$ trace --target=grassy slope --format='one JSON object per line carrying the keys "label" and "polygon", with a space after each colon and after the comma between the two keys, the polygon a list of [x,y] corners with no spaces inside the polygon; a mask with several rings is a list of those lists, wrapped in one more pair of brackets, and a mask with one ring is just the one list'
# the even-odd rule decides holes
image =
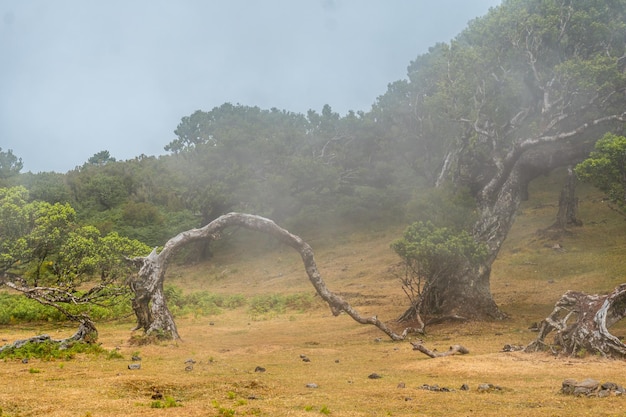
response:
{"label": "grassy slope", "polygon": [[[187,317],[177,319],[183,341],[159,346],[134,347],[127,344],[132,321],[100,325],[101,341],[107,350],[118,346],[125,359],[82,357],[65,363],[32,361],[26,364],[13,360],[0,364],[0,380],[6,381],[0,393],[0,406],[6,415],[107,416],[206,415],[292,415],[377,416],[381,415],[444,416],[472,415],[491,416],[578,415],[608,416],[618,415],[625,399],[614,397],[604,399],[567,397],[557,394],[563,378],[589,378],[626,384],[624,363],[596,358],[556,359],[547,355],[499,352],[505,343],[526,344],[536,336],[527,329],[530,323],[544,319],[562,293],[569,289],[604,293],[625,280],[626,222],[606,208],[595,191],[587,190],[581,196],[580,215],[586,225],[554,240],[539,236],[536,231],[552,223],[556,212],[555,201],[560,182],[556,177],[546,177],[531,189],[532,200],[525,203],[492,273],[492,290],[499,305],[512,316],[510,320],[495,323],[444,325],[432,327],[424,340],[427,346],[441,350],[456,342],[469,347],[471,355],[432,359],[412,350],[409,342],[391,342],[375,328],[359,325],[346,316],[333,317],[322,304],[310,310],[254,318],[243,308],[210,317]],[[332,234],[300,232],[315,249],[318,266],[330,290],[340,292],[363,313],[391,320],[401,313],[407,302],[389,268],[398,261],[389,248],[389,243],[400,235],[402,227],[347,234],[336,228]],[[171,267],[169,280],[189,291],[206,289],[216,293],[253,295],[266,293],[313,292],[296,253],[259,237],[247,236],[245,245],[230,245],[217,252],[212,262],[187,268]],[[27,328],[1,328],[2,339],[12,340],[45,331],[61,337],[74,330],[32,325]],[[150,408],[155,389],[180,401],[182,408],[166,410]],[[486,382],[503,386],[502,392],[477,393],[476,385]],[[436,384],[456,389],[448,394],[417,389],[423,384]],[[126,369],[135,350],[143,357],[141,371],[130,371]],[[191,372],[184,371],[186,358],[198,361]],[[260,252],[251,245],[258,242],[270,252]],[[457,390],[465,382],[472,388],[469,392]],[[373,372],[383,375],[381,379],[366,378]],[[266,367],[265,373],[254,372],[256,365]],[[312,362],[302,362],[300,354],[308,355]],[[320,388],[305,388],[306,383],[317,383]],[[551,249],[557,241],[565,251]]]}

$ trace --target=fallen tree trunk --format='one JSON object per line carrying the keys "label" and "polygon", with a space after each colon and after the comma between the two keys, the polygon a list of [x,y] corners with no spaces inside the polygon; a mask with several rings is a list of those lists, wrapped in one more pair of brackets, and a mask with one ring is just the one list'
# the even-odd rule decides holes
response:
{"label": "fallen tree trunk", "polygon": [[468,354],[470,350],[461,345],[454,345],[450,346],[449,350],[445,352],[438,352],[435,350],[431,350],[427,348],[421,343],[410,342],[413,346],[413,350],[417,350],[423,353],[432,358],[443,357],[458,354]]}
{"label": "fallen tree trunk", "polygon": [[218,218],[201,228],[185,231],[170,239],[159,254],[155,248],[149,256],[132,260],[140,266],[138,276],[130,281],[130,286],[135,295],[133,307],[137,320],[136,330],[143,329],[146,335],[156,335],[160,338],[169,339],[180,339],[172,314],[168,308],[163,292],[163,283],[168,263],[172,256],[183,247],[192,242],[218,240],[221,232],[225,227],[238,226],[268,234],[294,249],[300,254],[309,280],[319,295],[330,307],[332,314],[336,316],[344,312],[361,324],[374,325],[394,340],[404,340],[408,333],[417,331],[413,328],[407,328],[399,335],[376,317],[363,317],[347,302],[327,288],[317,268],[312,248],[299,237],[278,226],[271,220],[259,216],[241,213],[229,213]]}
{"label": "fallen tree trunk", "polygon": [[61,346],[65,346],[72,342],[79,342],[92,343],[96,341],[98,337],[98,333],[94,323],[89,318],[85,318],[80,321],[78,330],[70,337],[63,339],[53,339],[48,335],[43,334],[25,339],[18,340],[12,343],[0,347],[0,353],[4,352],[5,350],[18,349],[30,343],[36,344],[37,343],[52,342]]}
{"label": "fallen tree trunk", "polygon": [[[584,353],[591,354],[598,354],[604,357],[615,358],[626,358],[626,345],[607,330],[626,316],[626,283],[620,285],[607,295],[589,295],[579,292],[569,291],[562,295],[551,314],[542,321],[537,339],[525,348],[525,352],[533,352],[551,350],[554,354],[576,355]],[[551,332],[555,332],[553,344],[546,343],[545,339]]]}

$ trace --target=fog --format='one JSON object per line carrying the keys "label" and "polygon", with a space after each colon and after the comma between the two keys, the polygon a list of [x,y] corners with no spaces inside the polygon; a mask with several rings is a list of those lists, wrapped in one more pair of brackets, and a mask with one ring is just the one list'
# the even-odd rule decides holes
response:
{"label": "fog", "polygon": [[117,160],[164,153],[163,147],[175,138],[173,132],[181,118],[199,109],[207,111],[226,102],[305,113],[309,109],[320,111],[325,103],[343,115],[349,110],[368,111],[378,96],[385,92],[387,84],[406,77],[406,66],[436,42],[447,42],[464,29],[468,21],[484,14],[501,0],[400,0],[388,2],[372,0],[322,0],[303,2],[290,0],[168,1],[151,0],[87,2],[76,0],[3,0],[0,4],[0,147],[24,159],[24,171],[67,171],[82,164],[95,153],[107,149]]}

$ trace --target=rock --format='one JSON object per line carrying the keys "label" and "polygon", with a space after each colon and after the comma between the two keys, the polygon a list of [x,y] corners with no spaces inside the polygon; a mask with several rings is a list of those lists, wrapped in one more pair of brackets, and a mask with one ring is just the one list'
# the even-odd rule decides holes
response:
{"label": "rock", "polygon": [[192,365],[196,363],[196,361],[194,359],[190,358],[185,361],[185,364],[190,365]]}
{"label": "rock", "polygon": [[310,388],[315,389],[319,387],[316,383],[309,383],[305,385],[307,387],[305,388]]}
{"label": "rock", "polygon": [[142,360],[141,357],[135,355],[131,357],[131,360],[135,362],[141,361]]}
{"label": "rock", "polygon": [[129,370],[139,370],[141,368],[141,364],[137,363],[132,363],[134,364],[129,364],[128,367]]}
{"label": "rock", "polygon": [[367,378],[372,379],[378,379],[382,378],[382,376],[376,373],[373,373],[367,376],[369,377]]}
{"label": "rock", "polygon": [[406,384],[404,382],[400,382],[397,386],[397,388],[406,388]]}
{"label": "rock", "polygon": [[617,391],[619,387],[618,385],[612,382],[606,382],[602,384],[601,385],[602,390],[613,390]]}
{"label": "rock", "polygon": [[503,389],[499,386],[488,383],[482,383],[484,384],[479,384],[477,390],[479,392],[486,392],[499,391]]}
{"label": "rock", "polygon": [[259,366],[257,366],[254,371],[255,372],[261,372],[261,373],[266,371],[267,370],[263,367]]}
{"label": "rock", "polygon": [[460,390],[464,391],[468,391],[470,390],[470,386],[469,388],[468,384],[463,384],[460,388]]}
{"label": "rock", "polygon": [[193,371],[193,365],[191,364],[187,366],[186,365],[185,370],[186,372],[190,372]]}
{"label": "rock", "polygon": [[623,395],[625,391],[623,387],[613,382],[605,382],[601,384],[596,380],[589,378],[579,381],[570,378],[564,380],[562,383],[561,393],[568,395],[585,396],[591,397],[596,396],[601,398],[608,397],[612,394],[619,396]]}
{"label": "rock", "polygon": [[511,352],[520,351],[524,349],[524,346],[518,345],[505,344],[502,350],[504,352]]}

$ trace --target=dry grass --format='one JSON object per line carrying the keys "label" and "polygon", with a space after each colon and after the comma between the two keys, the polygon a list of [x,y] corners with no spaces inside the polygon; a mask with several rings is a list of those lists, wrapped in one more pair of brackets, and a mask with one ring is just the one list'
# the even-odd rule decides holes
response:
{"label": "dry grass", "polygon": [[[100,324],[100,341],[107,350],[118,348],[124,359],[87,356],[64,362],[8,361],[0,364],[2,416],[150,416],[173,415],[198,416],[260,415],[267,416],[467,416],[564,416],[568,415],[621,416],[625,398],[577,398],[558,394],[563,378],[592,378],[626,385],[626,362],[597,358],[555,358],[548,355],[500,352],[504,344],[526,344],[536,337],[527,327],[546,316],[565,289],[604,293],[625,280],[626,223],[607,210],[592,191],[582,197],[580,214],[586,224],[571,235],[540,237],[535,231],[550,224],[556,212],[553,195],[534,193],[533,200],[524,204],[514,228],[493,269],[492,288],[497,301],[512,319],[494,323],[449,324],[432,327],[423,339],[428,347],[444,350],[451,344],[461,343],[470,349],[470,355],[431,359],[413,350],[408,342],[392,342],[375,328],[359,325],[346,316],[333,317],[321,303],[308,311],[272,315],[260,320],[241,308],[210,317],[177,319],[183,341],[139,348],[128,344],[132,322]],[[407,304],[397,281],[388,270],[397,261],[388,244],[401,233],[401,227],[381,231],[337,236],[333,243],[311,238],[320,270],[329,288],[343,295],[362,312],[390,320],[402,313]],[[230,247],[218,252],[212,262],[190,268],[171,268],[169,280],[189,291],[208,290],[218,293],[251,296],[259,294],[313,292],[295,252],[268,244],[272,250],[251,258],[249,245]],[[45,331],[57,337],[69,335],[74,329],[33,325],[0,328],[2,339],[13,340]],[[152,408],[156,391],[175,400],[180,407],[169,409]],[[498,385],[502,390],[482,394],[475,388],[483,382]],[[127,370],[132,355],[138,351],[142,358],[140,370]],[[453,388],[454,392],[435,392],[419,389],[424,384]],[[185,371],[187,358],[197,360],[192,371]],[[380,373],[381,379],[368,379],[370,373]],[[463,383],[469,385],[470,391],[458,390]],[[551,249],[557,241],[565,250]],[[266,372],[254,372],[257,365],[265,368]],[[303,362],[299,355],[306,355],[311,362]],[[318,384],[318,388],[306,388],[308,383]]]}

